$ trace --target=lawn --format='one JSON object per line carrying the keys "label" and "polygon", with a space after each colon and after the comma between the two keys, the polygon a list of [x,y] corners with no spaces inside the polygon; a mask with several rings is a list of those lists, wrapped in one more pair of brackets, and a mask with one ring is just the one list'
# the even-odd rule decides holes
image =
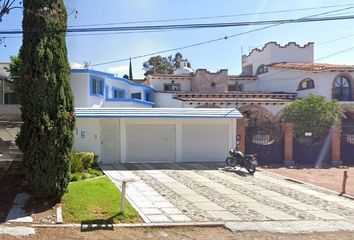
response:
{"label": "lawn", "polygon": [[131,205],[126,200],[126,212],[124,217],[120,211],[121,193],[111,181],[106,177],[94,179],[93,180],[72,182],[69,184],[68,191],[63,197],[62,201],[63,209],[63,219],[65,223],[107,223],[130,222],[136,222],[140,221],[139,215]]}

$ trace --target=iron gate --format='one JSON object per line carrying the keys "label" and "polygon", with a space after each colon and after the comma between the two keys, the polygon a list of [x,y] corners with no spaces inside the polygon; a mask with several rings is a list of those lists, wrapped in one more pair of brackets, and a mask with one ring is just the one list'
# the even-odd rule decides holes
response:
{"label": "iron gate", "polygon": [[282,165],[284,156],[284,139],[282,125],[281,123],[268,123],[264,124],[260,124],[253,126],[246,126],[246,154],[257,154],[257,158],[259,165],[263,166],[266,165]]}
{"label": "iron gate", "polygon": [[343,165],[352,166],[354,165],[354,123],[343,123],[342,126],[341,145],[341,160],[343,163]]}
{"label": "iron gate", "polygon": [[304,166],[319,167],[327,167],[330,165],[331,157],[331,135],[329,130],[323,137],[309,136],[294,137],[293,144],[293,159],[296,165]]}

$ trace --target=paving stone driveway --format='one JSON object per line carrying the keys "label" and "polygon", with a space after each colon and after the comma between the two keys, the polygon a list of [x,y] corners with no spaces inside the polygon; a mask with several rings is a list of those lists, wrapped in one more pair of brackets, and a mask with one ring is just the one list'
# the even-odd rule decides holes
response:
{"label": "paving stone driveway", "polygon": [[336,222],[341,221],[347,223],[354,220],[354,201],[338,196],[332,192],[313,186],[290,181],[282,177],[259,171],[253,176],[243,172],[226,172],[221,170],[222,165],[216,164],[185,163],[183,164],[133,164],[101,165],[107,175],[119,188],[123,179],[134,179],[133,183],[128,184],[127,191],[127,197],[146,222],[213,222],[217,221],[226,222],[264,222],[275,221],[292,222],[297,221],[302,222],[321,221]]}

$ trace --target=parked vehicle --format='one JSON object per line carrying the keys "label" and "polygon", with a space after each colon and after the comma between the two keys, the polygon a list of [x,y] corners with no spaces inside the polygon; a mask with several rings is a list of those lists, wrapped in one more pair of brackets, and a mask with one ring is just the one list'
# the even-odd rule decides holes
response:
{"label": "parked vehicle", "polygon": [[257,162],[256,155],[245,155],[240,151],[236,148],[231,149],[229,152],[230,156],[226,158],[226,162],[227,166],[232,167],[236,167],[245,168],[250,174],[254,174],[256,170]]}

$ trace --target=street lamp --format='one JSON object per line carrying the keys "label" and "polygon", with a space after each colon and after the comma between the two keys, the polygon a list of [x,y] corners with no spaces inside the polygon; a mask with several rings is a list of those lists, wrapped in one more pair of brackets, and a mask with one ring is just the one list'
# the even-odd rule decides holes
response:
{"label": "street lamp", "polygon": [[[9,14],[9,12],[13,9],[20,8],[20,9],[23,7],[17,6],[13,6],[16,0],[0,0],[0,22],[2,22],[2,18],[5,14]],[[22,2],[19,2],[19,4],[22,4]],[[1,3],[2,2],[4,3]]]}

